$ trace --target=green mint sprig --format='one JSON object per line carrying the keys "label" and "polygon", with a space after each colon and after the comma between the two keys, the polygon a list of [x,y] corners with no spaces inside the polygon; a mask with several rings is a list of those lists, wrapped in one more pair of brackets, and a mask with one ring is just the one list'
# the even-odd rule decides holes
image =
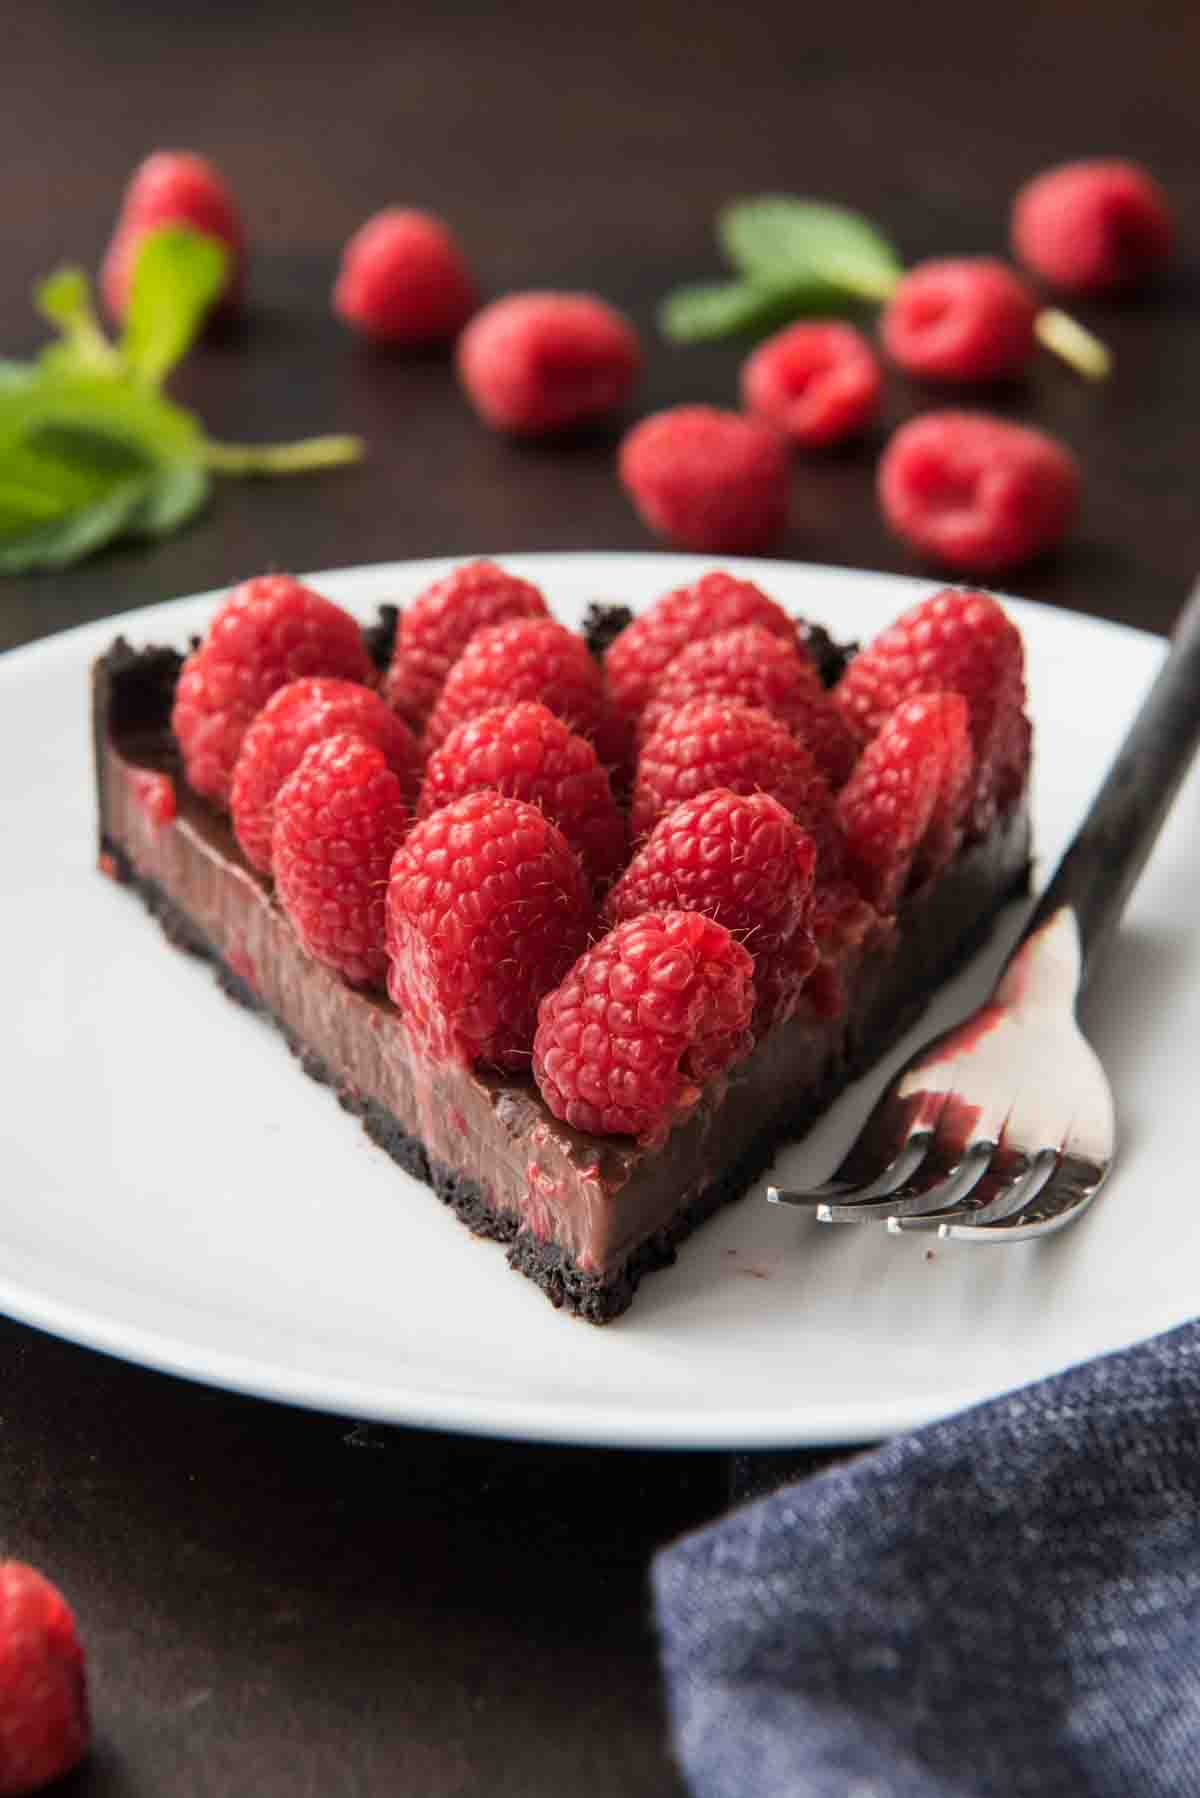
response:
{"label": "green mint sprig", "polygon": [[185,228],[169,227],[149,233],[138,252],[123,333],[118,343],[108,337],[95,314],[88,277],[78,268],[62,268],[38,285],[34,302],[58,334],[31,363],[0,362],[0,574],[67,567],[119,538],[155,538],[177,530],[207,502],[213,474],[272,474],[335,466],[358,459],[364,451],[358,438],[334,435],[281,446],[228,445],[210,439],[198,418],[166,397],[163,384],[193,343],[224,282],[229,252],[217,240]]}
{"label": "green mint sprig", "polygon": [[[715,229],[720,248],[735,272],[733,279],[678,288],[666,296],[659,311],[659,325],[666,338],[679,343],[718,341],[739,336],[756,337],[802,316],[843,316],[869,304],[886,304],[904,270],[896,250],[865,217],[842,207],[785,195],[765,195],[734,201],[719,212]],[[1078,322],[1054,307],[1039,312],[1035,328],[1039,342],[1087,377],[1099,380],[1108,374],[1112,363],[1107,349]]]}

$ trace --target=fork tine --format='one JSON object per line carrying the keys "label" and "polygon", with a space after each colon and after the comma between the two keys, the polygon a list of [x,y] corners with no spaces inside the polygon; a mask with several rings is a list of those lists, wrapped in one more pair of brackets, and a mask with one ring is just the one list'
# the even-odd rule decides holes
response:
{"label": "fork tine", "polygon": [[927,1159],[920,1181],[877,1201],[841,1205],[828,1202],[817,1207],[818,1221],[829,1223],[854,1223],[867,1220],[916,1217],[932,1213],[943,1213],[968,1193],[985,1174],[997,1146],[991,1139],[978,1139],[970,1144],[954,1162],[938,1156],[933,1167]]}
{"label": "fork tine", "polygon": [[[1060,1160],[1060,1150],[1046,1147],[1031,1157],[1026,1154],[1006,1157],[1002,1152],[993,1161],[986,1185],[996,1189],[980,1204],[976,1193],[972,1195],[972,1202],[960,1205],[953,1211],[946,1210],[941,1218],[923,1226],[929,1228],[937,1227],[939,1234],[947,1234],[949,1225],[962,1223],[965,1230],[974,1230],[1018,1215],[1030,1205],[1054,1174]],[[1015,1165],[1012,1172],[1006,1175],[1001,1165],[1006,1159]],[[906,1226],[912,1230],[921,1226]]]}
{"label": "fork tine", "polygon": [[768,1186],[767,1201],[808,1210],[818,1209],[832,1199],[848,1204],[885,1196],[897,1190],[913,1178],[923,1163],[934,1141],[932,1129],[921,1129],[911,1133],[899,1151],[874,1180],[858,1185],[834,1178],[811,1189],[801,1190]]}

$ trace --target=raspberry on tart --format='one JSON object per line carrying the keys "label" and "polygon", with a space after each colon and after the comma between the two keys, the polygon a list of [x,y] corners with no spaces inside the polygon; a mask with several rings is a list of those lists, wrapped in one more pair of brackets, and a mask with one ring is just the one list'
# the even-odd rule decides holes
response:
{"label": "raspberry on tart", "polygon": [[312,676],[289,684],[274,693],[244,734],[233,773],[230,800],[233,829],[246,858],[258,869],[270,871],[275,796],[311,745],[346,730],[377,746],[400,781],[405,803],[415,804],[421,781],[422,753],[412,732],[375,691],[358,683]]}
{"label": "raspberry on tart", "polygon": [[694,912],[673,910],[634,917],[618,925],[585,953],[541,1004],[533,1052],[533,1074],[551,1112],[576,1128],[602,1135],[631,1135],[646,1144],[664,1140],[672,1126],[699,1102],[706,1084],[723,1074],[749,1047],[754,994],[752,957],[721,924]]}
{"label": "raspberry on tart", "polygon": [[386,895],[389,992],[413,1037],[432,1060],[528,1071],[538,1002],[560,979],[584,946],[595,912],[578,859],[561,832],[536,806],[483,789],[451,802],[416,824],[392,862]]}
{"label": "raspberry on tart", "polygon": [[838,813],[845,840],[848,871],[865,897],[881,912],[894,912],[911,880],[932,879],[950,861],[961,840],[974,766],[966,702],[960,694],[933,692],[902,701],[887,717],[863,754],[838,800]]}
{"label": "raspberry on tart", "polygon": [[683,802],[662,816],[605,901],[605,918],[613,924],[653,911],[680,909],[698,912],[723,924],[753,955],[756,996],[755,1029],[759,1036],[792,1013],[805,977],[816,959],[807,927],[816,861],[816,843],[783,806],[762,792],[742,796],[720,787]]}
{"label": "raspberry on tart", "polygon": [[627,822],[613,795],[610,779],[594,748],[539,702],[523,702],[510,706],[498,706],[455,727],[428,760],[417,814],[423,818],[468,793],[489,789],[539,807],[562,832],[596,887],[606,886],[618,873],[628,852]]}
{"label": "raspberry on tart", "polygon": [[352,985],[382,987],[387,979],[383,897],[392,859],[412,820],[401,782],[379,747],[352,733],[346,731],[314,742],[282,785],[275,799],[271,855],[278,896],[301,942],[314,957],[338,970]]}
{"label": "raspberry on tart", "polygon": [[367,684],[374,675],[359,626],[347,612],[289,575],[277,574],[254,578],[235,588],[215,615],[203,642],[187,659],[177,685],[171,722],[192,789],[223,805],[228,802],[233,770],[246,730],[257,713],[277,689],[303,676],[324,675]]}
{"label": "raspberry on tart", "polygon": [[392,659],[384,683],[384,695],[390,705],[418,732],[422,729],[449,672],[477,630],[520,617],[548,617],[545,601],[537,587],[485,559],[463,564],[427,588],[401,612]]}

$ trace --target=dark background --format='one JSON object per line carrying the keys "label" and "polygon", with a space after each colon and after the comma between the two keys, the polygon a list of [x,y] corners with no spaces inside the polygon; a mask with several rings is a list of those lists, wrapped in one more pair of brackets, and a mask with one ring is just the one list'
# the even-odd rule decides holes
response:
{"label": "dark background", "polygon": [[[1013,579],[1019,592],[1156,629],[1167,627],[1200,560],[1196,503],[1200,197],[1194,114],[1200,11],[1194,4],[1067,0],[1038,5],[688,4],[351,7],[312,14],[277,3],[180,8],[90,0],[32,8],[0,4],[0,354],[29,352],[41,336],[26,297],[33,278],[65,259],[96,263],[129,168],[154,146],[193,147],[214,157],[239,195],[255,250],[247,321],[197,352],[176,387],[219,437],[262,440],[349,428],[370,440],[365,467],[306,480],[224,484],[208,514],[166,544],[118,551],[70,573],[0,583],[0,645],[277,566],[302,569],[428,554],[646,545],[611,471],[616,430],[568,448],[517,447],[484,433],[460,399],[444,356],[402,360],[357,346],[328,313],[337,248],[370,211],[395,200],[442,210],[458,230],[487,292],[527,286],[591,287],[631,310],[651,349],[640,406],[734,398],[738,350],[670,350],[653,337],[654,303],[672,284],[716,272],[710,217],[732,194],[777,188],[833,198],[870,212],[907,256],[1002,249],[1013,188],[1047,161],[1116,152],[1146,160],[1175,198],[1183,242],[1175,268],[1151,293],[1128,304],[1080,309],[1117,352],[1115,379],[1095,388],[1043,359],[1025,386],[987,401],[1057,431],[1081,457],[1086,493],[1079,531],[1059,555]],[[0,1550],[33,1560],[61,1581],[82,1615],[93,1671],[98,1752],[69,1788],[78,1795],[454,1793],[455,1797],[673,1793],[644,1574],[652,1548],[725,1504],[732,1470],[724,1457],[551,1449],[373,1429],[191,1387],[0,1323]],[[870,475],[885,430],[937,397],[891,379],[885,427],[867,447],[798,467],[787,556],[913,570],[877,521]]]}

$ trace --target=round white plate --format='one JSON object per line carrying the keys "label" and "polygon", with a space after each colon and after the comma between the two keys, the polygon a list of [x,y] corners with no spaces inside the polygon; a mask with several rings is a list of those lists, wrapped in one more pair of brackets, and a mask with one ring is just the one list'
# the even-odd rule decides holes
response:
{"label": "round white plate", "polygon": [[[1088,1006],[1086,1022],[1119,1094],[1118,1169],[1089,1216],[1046,1243],[992,1249],[889,1238],[880,1227],[829,1228],[765,1203],[762,1184],[687,1242],[676,1266],[647,1280],[628,1315],[599,1330],[555,1312],[533,1285],[508,1271],[501,1248],[473,1239],[424,1187],[404,1176],[322,1089],[304,1077],[271,1027],[228,1002],[206,967],[171,949],[133,896],[96,875],[87,702],[87,665],[114,637],[182,644],[208,621],[212,594],[80,629],[0,658],[0,759],[6,782],[0,980],[6,1026],[0,1046],[0,1310],[78,1342],[221,1386],[370,1419],[561,1442],[722,1448],[868,1441],[912,1426],[1186,1319],[1196,1310],[1200,1215],[1193,1187],[1192,1109],[1200,1032],[1200,837],[1195,779],[1183,791]],[[1014,604],[1027,646],[1037,738],[1035,821],[1043,871],[1066,843],[1163,653],[1158,638],[1033,605]],[[932,584],[808,565],[729,563],[843,637],[872,634]],[[602,554],[503,557],[539,585],[567,623],[598,595],[641,605],[704,569],[696,558]],[[414,563],[314,576],[315,584],[365,617],[380,599],[407,600],[448,564]],[[782,1165],[793,1183],[830,1171],[879,1083],[854,1090]],[[988,971],[977,966],[951,997],[958,1012],[978,996]],[[945,999],[928,1022],[949,1022]]]}

